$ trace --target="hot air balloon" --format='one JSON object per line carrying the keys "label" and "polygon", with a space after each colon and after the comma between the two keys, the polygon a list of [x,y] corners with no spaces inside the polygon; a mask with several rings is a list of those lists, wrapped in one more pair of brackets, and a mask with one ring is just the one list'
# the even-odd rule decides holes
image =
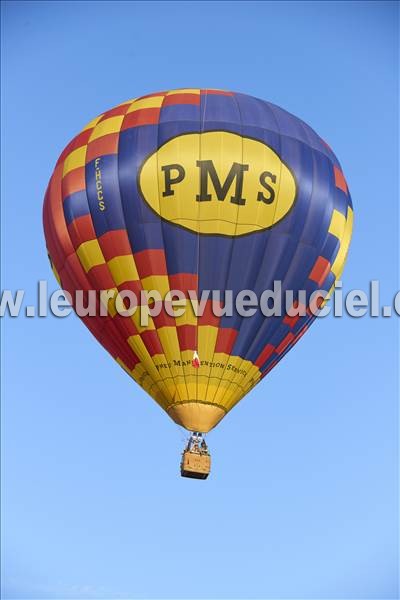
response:
{"label": "hot air balloon", "polygon": [[[211,89],[183,89],[156,93],[126,101],[95,118],[70,142],[60,156],[49,183],[44,202],[44,227],[48,256],[59,284],[74,297],[75,290],[111,291],[104,315],[80,317],[89,330],[128,374],[180,425],[192,433],[181,462],[181,474],[188,477],[206,478],[210,470],[210,457],[204,437],[249,391],[267,375],[307,330],[316,317],[309,307],[310,297],[318,289],[331,293],[343,270],[351,237],[353,214],[349,191],[340,164],[329,146],[305,123],[276,105],[244,94]],[[258,296],[280,280],[282,293],[293,290],[293,309],[305,309],[266,317],[259,305],[251,316],[220,314],[229,289],[235,298],[242,290],[251,290]],[[137,311],[127,318],[116,309],[118,299],[128,290],[140,298],[140,292],[157,290],[165,300],[171,290],[181,290],[180,314],[161,312],[142,324]],[[220,290],[219,300],[206,298],[202,314],[195,314],[189,292],[195,290],[198,300],[206,290]]]}

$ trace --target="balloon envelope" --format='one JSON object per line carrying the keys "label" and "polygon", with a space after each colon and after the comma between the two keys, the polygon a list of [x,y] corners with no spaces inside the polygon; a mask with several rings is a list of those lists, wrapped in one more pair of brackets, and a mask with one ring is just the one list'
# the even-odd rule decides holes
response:
{"label": "balloon envelope", "polygon": [[[91,121],[68,145],[59,158],[47,190],[44,207],[44,230],[51,264],[61,286],[72,294],[77,290],[110,290],[115,299],[106,302],[106,316],[81,316],[86,326],[122,367],[178,423],[193,431],[207,432],[282,359],[315,319],[309,307],[311,294],[318,289],[330,291],[343,270],[351,236],[353,214],[350,196],[339,162],[327,144],[304,122],[271,103],[243,94],[217,90],[184,89],[152,94],[122,103]],[[264,290],[272,289],[275,281],[280,281],[282,292],[293,290],[293,307],[307,311],[302,316],[286,313],[281,293],[277,295],[282,315],[267,316],[259,305],[250,317],[233,310],[233,315],[215,314],[215,308],[229,305],[229,289],[234,300],[245,289],[260,298]],[[140,298],[140,292],[158,290],[163,299],[170,290],[180,290],[185,298],[177,307],[167,295],[170,315],[164,309],[141,324],[140,309],[128,317],[118,313],[118,294],[128,290]],[[220,301],[204,296],[202,316],[196,315],[190,298],[190,289],[199,298],[208,290],[220,290]]]}

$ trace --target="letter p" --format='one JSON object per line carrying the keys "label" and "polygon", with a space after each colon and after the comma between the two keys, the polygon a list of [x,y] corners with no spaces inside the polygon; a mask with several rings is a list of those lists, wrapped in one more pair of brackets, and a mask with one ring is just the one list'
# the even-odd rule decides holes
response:
{"label": "letter p", "polygon": [[[171,164],[160,167],[164,174],[164,186],[163,197],[175,195],[172,189],[172,185],[180,183],[184,179],[185,175],[185,171],[182,165],[176,164]],[[171,171],[177,172],[177,176],[173,177]]]}

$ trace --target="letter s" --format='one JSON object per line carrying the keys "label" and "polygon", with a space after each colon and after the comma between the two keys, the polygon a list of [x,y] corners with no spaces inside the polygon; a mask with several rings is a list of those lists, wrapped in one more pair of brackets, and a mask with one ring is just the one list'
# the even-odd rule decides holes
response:
{"label": "letter s", "polygon": [[257,201],[261,201],[267,204],[272,204],[275,198],[275,191],[270,184],[266,183],[266,179],[270,179],[275,185],[277,176],[267,171],[264,171],[260,176],[259,180],[261,184],[269,193],[268,197],[264,196],[263,192],[260,191],[257,196]]}

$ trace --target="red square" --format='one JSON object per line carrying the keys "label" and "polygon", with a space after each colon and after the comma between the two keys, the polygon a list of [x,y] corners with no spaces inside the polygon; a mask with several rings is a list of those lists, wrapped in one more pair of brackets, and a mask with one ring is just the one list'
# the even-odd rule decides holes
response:
{"label": "red square", "polygon": [[174,105],[185,104],[200,105],[200,94],[183,93],[181,94],[174,94],[165,97],[163,103],[162,107]]}
{"label": "red square", "polygon": [[77,218],[71,222],[68,228],[69,233],[73,244],[76,249],[84,242],[95,239],[96,237],[95,231],[93,225],[91,216],[89,214]]}
{"label": "red square", "polygon": [[222,328],[218,331],[215,349],[215,353],[225,353],[230,355],[236,339],[238,332],[237,330],[230,328]]}
{"label": "red square", "polygon": [[205,90],[201,90],[201,94],[224,95],[227,96],[232,96],[234,95],[233,92],[232,92],[221,90],[203,89]]}
{"label": "red square", "polygon": [[100,264],[92,267],[88,272],[89,281],[91,282],[93,289],[100,290],[98,291],[113,289],[115,285],[107,264]]}
{"label": "red square", "polygon": [[145,95],[138,98],[136,99],[139,100],[140,100],[153,97],[165,96],[167,92],[163,91],[161,92],[157,92]]}
{"label": "red square", "polygon": [[293,340],[295,339],[295,337],[293,333],[289,332],[278,346],[277,346],[276,350],[277,354],[282,354]]}
{"label": "red square", "polygon": [[218,327],[220,318],[214,314],[213,309],[214,311],[214,304],[212,300],[207,300],[204,306],[203,313],[198,319],[199,326],[211,326]]}
{"label": "red square", "polygon": [[118,291],[121,292],[128,291],[133,292],[136,298],[137,303],[138,307],[140,304],[141,292],[143,289],[142,285],[140,281],[127,281],[129,282],[124,282],[118,286],[117,287]]}
{"label": "red square", "polygon": [[334,166],[334,171],[335,185],[345,193],[348,194],[348,189],[346,181],[342,171],[338,168],[339,167]]}
{"label": "red square", "polygon": [[118,330],[122,332],[124,338],[126,339],[131,336],[139,334],[132,319],[128,316],[124,316],[117,313],[113,318],[114,323],[118,326]]}
{"label": "red square", "polygon": [[141,333],[141,338],[151,357],[157,354],[163,354],[164,352],[159,339],[157,332],[154,330],[148,330]]}
{"label": "red square", "polygon": [[141,279],[151,275],[168,275],[164,250],[160,249],[156,249],[152,250],[143,250],[134,254],[134,258],[139,275]]}
{"label": "red square", "polygon": [[109,231],[100,236],[98,240],[102,250],[105,260],[108,261],[117,256],[124,256],[132,254],[131,247],[127,233],[125,229]]}
{"label": "red square", "polygon": [[79,167],[69,172],[63,177],[62,184],[62,195],[63,199],[78,191],[85,190],[86,185],[85,178],[85,167]]}
{"label": "red square", "polygon": [[100,122],[101,122],[111,117],[124,115],[127,111],[132,102],[131,101],[127,101],[127,102],[119,106],[117,106],[109,110],[104,113],[99,121]]}
{"label": "red square", "polygon": [[[155,302],[153,306],[158,309],[161,304],[161,309],[158,315],[152,317],[156,329],[159,329],[163,327],[176,327],[176,323],[175,318],[169,315],[166,311],[164,303],[162,301],[158,302]],[[140,301],[140,297],[138,294],[138,298]]]}
{"label": "red square", "polygon": [[301,312],[305,314],[303,314],[304,317],[306,313],[306,309],[305,305],[301,304],[296,300],[293,304],[292,308],[288,310],[283,320],[284,324],[289,326],[289,327],[293,328],[299,319],[302,314],[293,314]]}
{"label": "red square", "polygon": [[322,285],[330,271],[331,265],[329,261],[323,257],[319,256],[315,263],[309,276],[309,278],[316,283],[319,287]]}
{"label": "red square", "polygon": [[182,325],[177,327],[178,341],[179,339],[179,346],[181,351],[190,350],[194,350],[196,346],[196,326],[192,325]]}
{"label": "red square", "polygon": [[197,295],[198,282],[198,278],[197,274],[187,273],[177,273],[169,276],[170,290],[178,290],[183,292],[188,299],[188,291],[194,291]]}
{"label": "red square", "polygon": [[118,152],[118,147],[119,133],[113,133],[101,137],[94,140],[89,143],[87,148],[86,159],[86,164],[87,164],[96,158],[100,156],[115,154]]}
{"label": "red square", "polygon": [[144,109],[140,109],[127,114],[122,124],[121,131],[134,127],[144,125],[157,124],[159,121],[160,112],[160,108],[146,108]]}
{"label": "red square", "polygon": [[256,366],[261,367],[268,359],[273,353],[275,351],[275,347],[271,344],[267,344],[262,351],[256,360],[255,363]]}

